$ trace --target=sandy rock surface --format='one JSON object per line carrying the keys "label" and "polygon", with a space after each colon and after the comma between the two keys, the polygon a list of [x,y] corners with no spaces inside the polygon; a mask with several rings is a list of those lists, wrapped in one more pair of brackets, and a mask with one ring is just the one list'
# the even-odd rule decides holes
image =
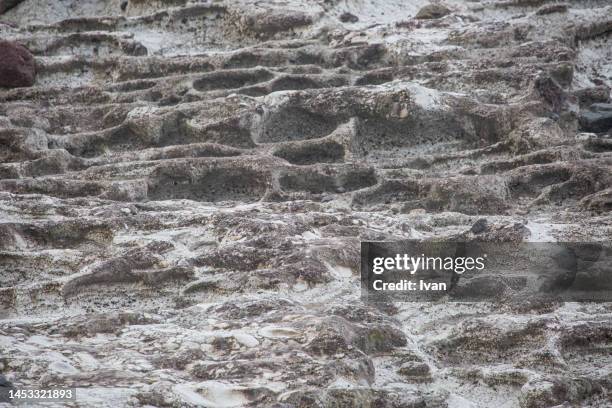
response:
{"label": "sandy rock surface", "polygon": [[22,44],[34,55],[37,75],[32,86],[0,89],[0,385],[79,387],[78,400],[69,407],[522,407],[609,407],[612,388],[612,308],[604,303],[491,304],[429,303],[367,304],[360,299],[359,254],[361,240],[454,239],[549,241],[609,241],[612,236],[612,154],[610,88],[612,81],[612,6],[609,1],[483,0],[437,2],[389,0],[188,1],[184,0],[28,0],[0,2],[0,38]]}

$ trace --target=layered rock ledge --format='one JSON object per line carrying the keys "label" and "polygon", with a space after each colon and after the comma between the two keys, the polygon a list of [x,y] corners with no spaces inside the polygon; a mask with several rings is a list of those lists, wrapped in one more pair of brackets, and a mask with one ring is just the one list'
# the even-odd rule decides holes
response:
{"label": "layered rock ledge", "polygon": [[437,303],[367,304],[360,299],[359,248],[360,240],[457,239],[548,241],[609,241],[612,236],[612,104],[612,8],[608,1],[482,0],[437,2],[388,0],[252,1],[122,0],[0,1],[0,57],[7,42],[32,54],[33,61],[0,59],[0,74],[8,66],[23,82],[0,77],[0,193],[0,378],[22,386],[79,387],[77,407],[500,407],[609,406],[612,387],[612,311],[609,304],[461,304]]}

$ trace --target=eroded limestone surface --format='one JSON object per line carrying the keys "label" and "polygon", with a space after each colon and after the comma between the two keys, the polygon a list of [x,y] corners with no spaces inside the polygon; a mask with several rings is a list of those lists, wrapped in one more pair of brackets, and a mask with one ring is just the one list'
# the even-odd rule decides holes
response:
{"label": "eroded limestone surface", "polygon": [[612,237],[612,106],[609,99],[612,82],[612,7],[608,1],[490,0],[451,0],[430,5],[423,0],[213,1],[161,0],[0,0],[0,38],[24,44],[36,58],[36,80],[32,87],[0,89],[0,374],[17,385],[79,387],[77,407],[241,407],[609,407],[612,388],[612,311],[609,304],[459,304],[439,303],[372,305],[359,300],[359,240],[444,239],[599,241]]}

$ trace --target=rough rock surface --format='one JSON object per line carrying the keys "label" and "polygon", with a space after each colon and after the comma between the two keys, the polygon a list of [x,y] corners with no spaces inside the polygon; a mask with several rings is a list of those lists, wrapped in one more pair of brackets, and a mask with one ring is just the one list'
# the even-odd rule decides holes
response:
{"label": "rough rock surface", "polygon": [[0,13],[2,13],[14,7],[18,4],[24,0],[0,0]]}
{"label": "rough rock surface", "polygon": [[430,4],[425,6],[419,10],[415,17],[417,19],[435,19],[443,17],[449,14],[450,10],[445,6],[441,4]]}
{"label": "rough rock surface", "polygon": [[235,407],[609,407],[612,384],[612,310],[608,304],[455,304],[441,303],[370,305],[359,300],[359,240],[429,239],[610,240],[612,229],[612,141],[605,127],[585,129],[581,118],[609,113],[591,105],[608,103],[612,76],[612,8],[607,0],[568,1],[565,8],[542,8],[555,0],[445,1],[451,13],[431,21],[413,18],[428,1],[287,1],[281,2],[156,0],[25,0],[1,16],[0,37],[24,44],[35,56],[39,74],[33,87],[0,91],[0,373],[13,385],[79,387],[78,406]]}
{"label": "rough rock surface", "polygon": [[34,84],[36,73],[36,69],[34,57],[23,45],[15,42],[0,40],[0,88],[4,87],[7,88],[28,87]]}

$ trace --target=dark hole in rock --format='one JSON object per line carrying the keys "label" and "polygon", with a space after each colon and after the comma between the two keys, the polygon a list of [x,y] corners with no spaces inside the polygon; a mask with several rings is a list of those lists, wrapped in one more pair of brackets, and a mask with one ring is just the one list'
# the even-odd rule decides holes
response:
{"label": "dark hole in rock", "polygon": [[240,88],[244,86],[266,81],[270,80],[274,76],[269,71],[261,69],[262,70],[236,71],[223,71],[204,74],[201,78],[194,81],[192,86],[199,91],[208,91],[222,89],[231,89]]}
{"label": "dark hole in rock", "polygon": [[310,112],[302,108],[290,107],[277,112],[272,113],[265,123],[259,138],[258,142],[276,142],[302,140],[320,138],[328,135],[334,131],[339,123],[338,117],[326,116]]}
{"label": "dark hole in rock", "polygon": [[302,145],[298,146],[286,146],[278,150],[275,154],[275,156],[283,158],[293,164],[304,165],[320,163],[342,162],[345,152],[343,146],[335,142],[326,142],[326,143]]}
{"label": "dark hole in rock", "polygon": [[241,201],[250,202],[259,200],[265,193],[267,186],[267,176],[262,172],[243,167],[216,166],[200,172],[191,173],[186,169],[179,169],[175,170],[170,168],[161,170],[158,175],[152,177],[149,182],[148,197],[153,200],[186,199],[215,202],[220,201]]}

